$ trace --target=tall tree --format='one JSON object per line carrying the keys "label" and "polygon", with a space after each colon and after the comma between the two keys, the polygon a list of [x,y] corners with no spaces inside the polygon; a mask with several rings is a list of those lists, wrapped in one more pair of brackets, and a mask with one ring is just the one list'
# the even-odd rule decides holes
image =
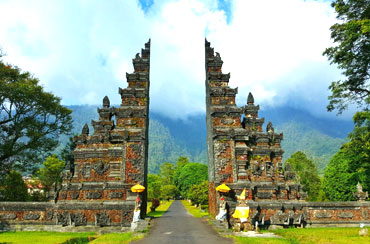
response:
{"label": "tall tree", "polygon": [[181,168],[177,184],[178,189],[183,197],[186,197],[191,186],[200,184],[203,181],[208,180],[208,169],[207,165],[202,164],[198,163],[187,163],[186,165]]}
{"label": "tall tree", "polygon": [[171,163],[165,162],[164,164],[160,165],[160,172],[159,174],[163,181],[163,184],[170,185],[174,184],[173,183],[173,181],[175,170],[175,165]]}
{"label": "tall tree", "polygon": [[43,166],[38,172],[39,179],[40,179],[46,191],[48,192],[53,189],[52,188],[54,185],[54,192],[57,192],[58,184],[62,183],[62,173],[63,171],[65,166],[65,162],[60,160],[54,155],[51,156],[49,156],[43,164]]}
{"label": "tall tree", "polygon": [[322,53],[327,56],[331,63],[337,64],[339,68],[343,70],[344,79],[333,82],[329,87],[332,93],[329,97],[329,101],[328,110],[331,111],[337,108],[339,113],[346,109],[349,103],[354,103],[363,108],[368,109],[370,104],[370,84],[369,80],[370,62],[370,0],[336,0],[331,3],[336,12],[339,22],[330,27],[331,37],[336,45],[328,48]]}
{"label": "tall tree", "polygon": [[5,179],[1,193],[0,199],[4,201],[27,201],[29,198],[28,190],[27,186],[24,181],[23,182],[22,176],[19,172],[13,171],[11,171],[5,178]]}
{"label": "tall tree", "polygon": [[296,173],[296,181],[302,185],[303,191],[307,192],[308,196],[308,200],[313,201],[317,200],[319,195],[321,182],[316,165],[301,151],[297,151],[296,153],[292,154],[290,158],[286,162],[290,164],[292,171]]}
{"label": "tall tree", "polygon": [[48,92],[45,92],[38,79],[33,77],[29,72],[22,72],[18,67],[7,64],[0,60],[0,170],[1,168],[0,177],[10,172],[14,167],[22,170],[34,168],[36,163],[44,160],[47,154],[56,147],[60,134],[69,133],[72,127],[71,111],[60,104],[61,99]]}
{"label": "tall tree", "polygon": [[323,189],[327,198],[330,200],[336,201],[353,200],[353,192],[355,192],[357,183],[360,182],[363,187],[364,191],[370,191],[370,112],[357,112],[354,117],[355,127],[352,133],[349,134],[350,141],[342,146],[338,153],[334,155],[325,171],[323,183]]}

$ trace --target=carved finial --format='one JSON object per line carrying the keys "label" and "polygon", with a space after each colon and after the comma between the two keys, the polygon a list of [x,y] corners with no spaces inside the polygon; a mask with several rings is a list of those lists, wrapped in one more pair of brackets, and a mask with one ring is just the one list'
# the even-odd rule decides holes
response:
{"label": "carved finial", "polygon": [[89,128],[86,122],[82,130],[82,135],[84,135],[88,136],[89,134]]}
{"label": "carved finial", "polygon": [[140,60],[140,54],[138,52],[135,57],[136,62],[137,61]]}
{"label": "carved finial", "polygon": [[108,97],[109,96],[105,96],[103,99],[103,107],[105,108],[109,108],[110,106],[110,101]]}
{"label": "carved finial", "polygon": [[221,61],[221,58],[219,53],[218,52],[214,52],[216,53],[215,60],[220,61]]}
{"label": "carved finial", "polygon": [[361,184],[360,183],[359,181],[356,187],[357,188],[357,192],[363,192],[363,188]]}
{"label": "carved finial", "polygon": [[247,104],[254,104],[254,98],[251,92],[250,92],[247,99]]}
{"label": "carved finial", "polygon": [[266,130],[268,132],[274,132],[274,128],[272,123],[270,121],[267,125]]}

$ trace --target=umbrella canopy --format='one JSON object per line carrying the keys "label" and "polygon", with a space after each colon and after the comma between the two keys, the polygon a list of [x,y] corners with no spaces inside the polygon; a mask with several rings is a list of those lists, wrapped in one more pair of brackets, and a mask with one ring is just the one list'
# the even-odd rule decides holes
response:
{"label": "umbrella canopy", "polygon": [[131,187],[131,191],[133,192],[140,193],[144,191],[145,189],[145,187],[141,185],[140,185],[138,182],[135,186]]}
{"label": "umbrella canopy", "polygon": [[226,186],[224,182],[223,184],[218,186],[216,189],[216,191],[227,193],[228,192],[231,190],[227,185]]}

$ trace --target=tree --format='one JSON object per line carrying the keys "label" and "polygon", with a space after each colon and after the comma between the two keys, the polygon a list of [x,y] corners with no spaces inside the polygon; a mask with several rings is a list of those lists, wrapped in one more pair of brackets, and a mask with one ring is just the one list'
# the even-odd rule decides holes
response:
{"label": "tree", "polygon": [[332,4],[337,14],[337,19],[341,22],[335,24],[330,28],[331,32],[331,37],[336,45],[325,50],[323,54],[327,56],[331,63],[337,64],[339,68],[343,70],[344,79],[332,83],[329,87],[332,93],[329,98],[328,112],[338,108],[339,114],[347,108],[348,104],[353,102],[362,107],[368,110],[370,103],[370,85],[369,81],[370,61],[370,0],[335,0]]}
{"label": "tree", "polygon": [[194,203],[197,205],[203,205],[208,204],[208,181],[202,181],[200,184],[194,185],[190,187],[187,197]]}
{"label": "tree", "polygon": [[178,186],[179,182],[179,177],[182,169],[186,164],[190,163],[187,157],[182,157],[181,155],[178,159],[178,161],[176,163],[175,170],[173,178],[173,181],[176,186]]}
{"label": "tree", "polygon": [[186,165],[182,167],[179,175],[178,180],[177,186],[179,190],[181,195],[184,197],[186,197],[191,186],[199,184],[203,181],[208,180],[208,169],[207,165],[202,164],[198,163],[187,163]]}
{"label": "tree", "polygon": [[353,176],[353,172],[350,171],[349,166],[350,162],[348,157],[344,148],[343,148],[333,156],[329,164],[325,170],[323,182],[322,187],[324,192],[327,199],[331,201],[348,201],[353,200],[353,193],[355,190],[355,186],[356,184]]}
{"label": "tree", "polygon": [[350,141],[342,146],[338,153],[334,155],[325,171],[323,183],[323,189],[327,198],[334,201],[341,201],[354,200],[353,194],[356,190],[357,183],[360,182],[363,187],[364,191],[370,191],[370,112],[357,112],[354,117],[355,127],[353,131],[349,135]]}
{"label": "tree", "polygon": [[58,137],[62,134],[69,133],[72,127],[71,110],[60,105],[61,99],[50,93],[44,91],[37,78],[35,78],[28,72],[23,72],[17,67],[6,64],[0,60],[0,170],[1,168],[0,177],[5,175],[13,169],[16,168],[23,170],[30,169],[37,167],[35,163],[42,161],[50,151],[54,149],[58,143]]}
{"label": "tree", "polygon": [[160,171],[159,175],[162,179],[163,180],[163,184],[167,184],[169,185],[173,184],[173,180],[175,169],[175,165],[171,163],[165,162],[164,164],[160,165]]}
{"label": "tree", "polygon": [[291,155],[291,156],[286,162],[290,164],[292,171],[296,173],[296,182],[299,182],[302,186],[304,192],[307,192],[308,196],[308,200],[313,201],[317,200],[319,195],[321,182],[316,165],[301,151],[298,151]]}
{"label": "tree", "polygon": [[148,200],[157,199],[159,199],[161,194],[161,190],[162,180],[158,175],[152,174],[148,174],[147,184],[148,188]]}
{"label": "tree", "polygon": [[42,183],[47,193],[48,192],[52,189],[52,186],[54,186],[54,192],[57,192],[58,185],[62,182],[62,173],[65,167],[65,163],[57,158],[55,155],[51,155],[53,156],[49,156],[43,164],[44,167],[39,169],[38,174],[38,176]]}
{"label": "tree", "polygon": [[22,176],[19,172],[13,171],[11,171],[5,178],[5,179],[2,192],[2,200],[7,201],[27,201],[29,198],[28,190],[27,186],[24,181],[23,182]]}
{"label": "tree", "polygon": [[175,185],[173,185],[167,184],[169,185],[165,185],[161,186],[160,191],[160,198],[164,200],[172,199],[176,197],[177,189]]}

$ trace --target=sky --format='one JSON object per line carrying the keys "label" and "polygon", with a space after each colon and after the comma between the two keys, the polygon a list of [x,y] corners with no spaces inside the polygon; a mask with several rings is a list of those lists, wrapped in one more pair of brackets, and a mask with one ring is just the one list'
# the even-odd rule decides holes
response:
{"label": "sky", "polygon": [[[175,119],[185,119],[189,116],[205,112],[205,91],[204,38],[208,39],[224,61],[223,73],[231,72],[230,87],[238,87],[237,103],[240,107],[245,104],[248,93],[252,92],[256,101],[261,107],[288,106],[306,110],[316,117],[334,117],[336,113],[326,113],[327,98],[330,94],[328,87],[332,81],[340,80],[341,72],[322,55],[324,49],[332,45],[329,28],[336,22],[334,10],[330,6],[330,1],[306,0],[164,0],[23,0],[0,0],[0,46],[7,55],[3,60],[33,74],[38,78],[45,89],[62,98],[63,105],[90,104],[101,104],[104,96],[108,95],[112,104],[120,104],[119,86],[124,89],[127,85],[125,73],[133,72],[132,59],[143,48],[145,43],[151,38],[150,110]],[[340,117],[344,119],[350,119],[350,112]]]}

